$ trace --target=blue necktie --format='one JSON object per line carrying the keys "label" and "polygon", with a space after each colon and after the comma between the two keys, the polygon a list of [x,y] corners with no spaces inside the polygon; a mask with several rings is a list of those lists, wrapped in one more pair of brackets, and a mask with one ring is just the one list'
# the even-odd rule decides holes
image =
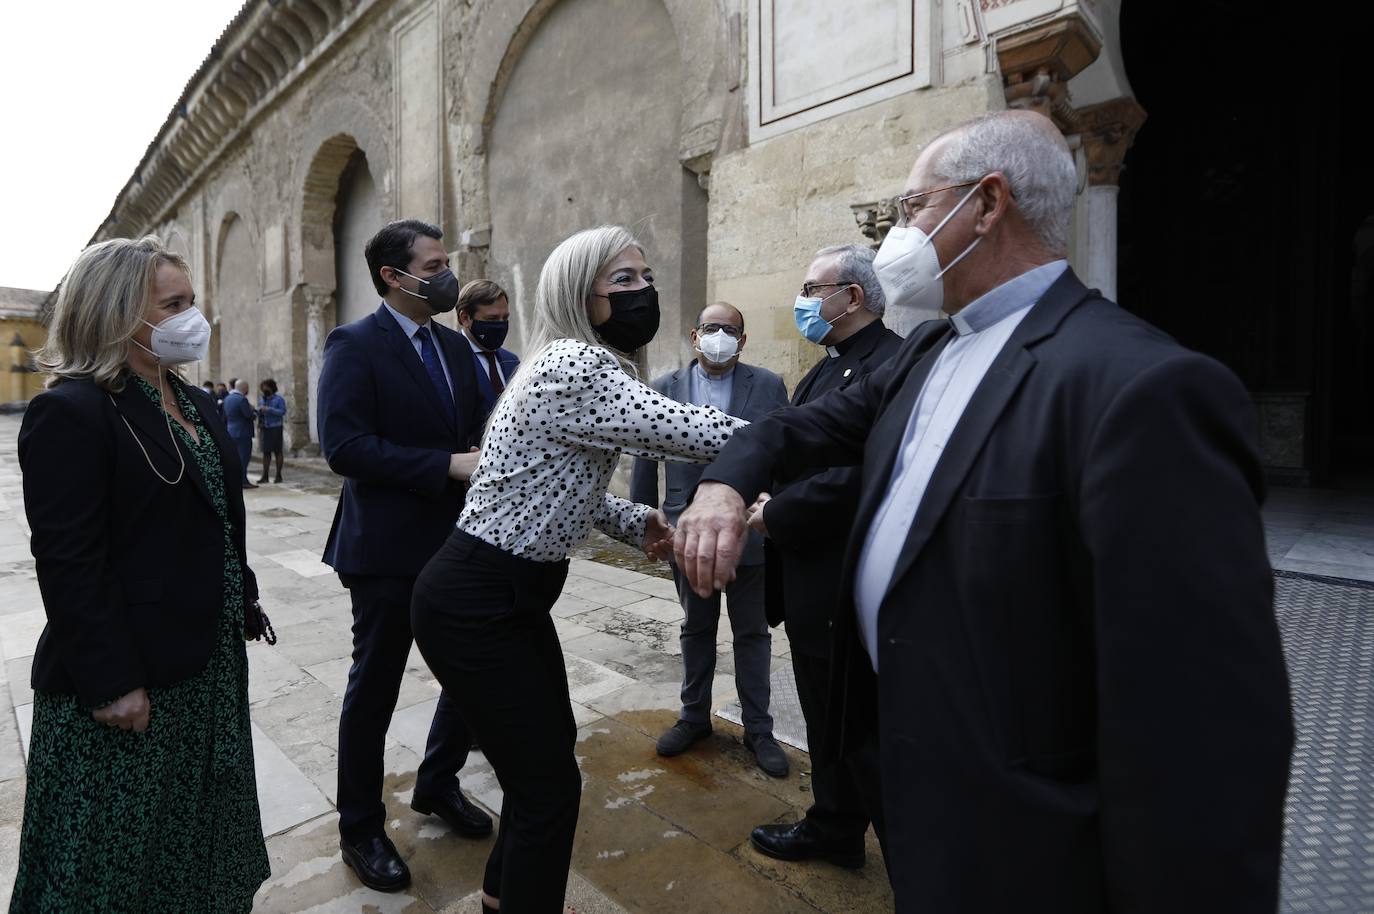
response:
{"label": "blue necktie", "polygon": [[441,364],[437,350],[428,328],[422,326],[416,330],[415,337],[421,341],[421,357],[431,381],[435,387],[441,402],[447,410],[450,418],[456,423],[456,406]]}

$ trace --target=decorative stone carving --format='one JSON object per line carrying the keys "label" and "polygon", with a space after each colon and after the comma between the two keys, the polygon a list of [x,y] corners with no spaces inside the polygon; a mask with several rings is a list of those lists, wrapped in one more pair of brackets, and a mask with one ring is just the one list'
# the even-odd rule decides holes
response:
{"label": "decorative stone carving", "polygon": [[1088,163],[1088,182],[1090,186],[1117,185],[1125,156],[1147,115],[1143,108],[1132,97],[1122,97],[1077,110],[1077,125]]}
{"label": "decorative stone carving", "polygon": [[851,204],[850,207],[861,234],[872,242],[871,246],[875,248],[879,247],[890,229],[896,224],[898,217],[898,209],[897,196],[876,201]]}
{"label": "decorative stone carving", "polygon": [[997,52],[1004,83],[1008,107],[1037,111],[1052,119],[1066,133],[1077,132],[1076,113],[1069,101],[1067,82],[1094,61],[1100,52],[1102,41],[1095,31],[1076,14],[998,39]]}

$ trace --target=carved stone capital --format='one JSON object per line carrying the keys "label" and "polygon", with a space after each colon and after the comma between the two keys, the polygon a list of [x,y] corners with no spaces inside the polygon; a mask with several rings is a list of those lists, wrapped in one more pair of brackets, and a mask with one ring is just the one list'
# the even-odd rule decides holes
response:
{"label": "carved stone capital", "polygon": [[1109,101],[1079,109],[1077,125],[1087,158],[1089,186],[1114,186],[1118,184],[1124,158],[1140,128],[1148,115],[1133,97],[1124,96]]}
{"label": "carved stone capital", "polygon": [[1053,21],[997,40],[997,53],[1009,108],[1033,110],[1051,118],[1066,133],[1076,133],[1076,113],[1069,100],[1067,82],[1096,59],[1101,49],[1101,40],[1096,31],[1076,14]]}
{"label": "carved stone capital", "polygon": [[850,207],[861,234],[871,241],[871,246],[875,248],[881,245],[889,230],[895,225],[898,218],[898,206],[896,196],[880,200],[851,204]]}
{"label": "carved stone capital", "polygon": [[333,299],[333,291],[311,286],[306,286],[303,291],[306,307],[307,318],[312,322],[321,321]]}

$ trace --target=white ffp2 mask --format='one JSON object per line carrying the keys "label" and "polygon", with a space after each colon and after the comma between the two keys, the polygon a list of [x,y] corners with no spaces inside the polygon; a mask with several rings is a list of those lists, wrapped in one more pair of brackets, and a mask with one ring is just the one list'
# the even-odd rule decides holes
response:
{"label": "white ffp2 mask", "polygon": [[933,242],[934,237],[959,211],[978,189],[975,185],[928,235],[915,226],[894,226],[887,234],[874,259],[874,267],[886,301],[883,322],[893,331],[904,337],[920,323],[937,317],[943,305],[943,276],[973,250],[983,240],[979,236],[945,267],[941,268]]}
{"label": "white ffp2 mask", "polygon": [[203,360],[208,353],[211,331],[210,325],[198,308],[191,307],[156,324],[144,320],[152,329],[149,347],[145,347],[135,341],[136,345],[155,356],[160,364],[169,365],[183,364]]}

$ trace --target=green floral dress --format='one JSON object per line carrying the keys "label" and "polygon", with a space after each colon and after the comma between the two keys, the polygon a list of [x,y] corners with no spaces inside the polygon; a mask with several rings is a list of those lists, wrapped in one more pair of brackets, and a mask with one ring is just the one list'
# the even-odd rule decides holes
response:
{"label": "green floral dress", "polygon": [[[224,598],[217,642],[206,669],[199,675],[168,687],[149,689],[150,726],[143,734],[97,723],[72,695],[36,692],[19,863],[10,912],[109,912],[190,914],[250,911],[254,894],[270,872],[260,821],[249,719],[246,655],[243,628],[244,583],[228,512],[220,453],[202,418],[180,385],[173,383],[181,410],[197,431],[198,443],[177,422],[171,425],[191,454],[210,492],[224,531]],[[131,381],[160,406],[160,392],[138,377]]]}

